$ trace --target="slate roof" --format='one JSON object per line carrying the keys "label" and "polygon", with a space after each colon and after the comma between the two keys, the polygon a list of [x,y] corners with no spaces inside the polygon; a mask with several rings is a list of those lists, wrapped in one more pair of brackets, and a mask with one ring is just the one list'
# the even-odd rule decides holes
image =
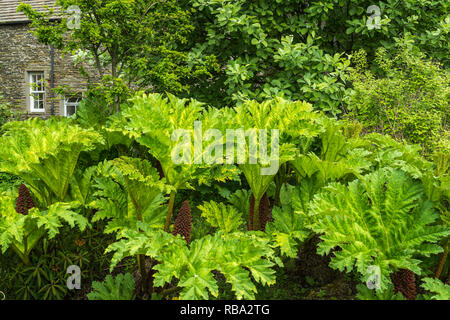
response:
{"label": "slate roof", "polygon": [[0,24],[20,23],[24,23],[29,21],[25,15],[21,12],[17,12],[17,8],[21,2],[31,4],[32,8],[37,10],[41,12],[44,12],[48,9],[44,7],[47,6],[51,8],[55,8],[55,4],[56,0],[0,0]]}

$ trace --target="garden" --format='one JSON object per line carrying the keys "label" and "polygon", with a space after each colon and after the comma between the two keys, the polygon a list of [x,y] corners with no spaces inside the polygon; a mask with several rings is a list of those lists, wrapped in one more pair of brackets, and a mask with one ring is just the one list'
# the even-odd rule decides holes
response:
{"label": "garden", "polygon": [[[39,41],[71,55],[89,82],[74,117],[27,118],[0,98],[0,300],[53,300],[450,300],[450,263],[448,258],[450,229],[450,151],[447,117],[450,109],[449,38],[450,21],[448,1],[371,1],[349,0],[318,1],[218,0],[167,1],[61,0],[57,3],[64,9],[74,5],[80,7],[79,27],[70,29],[70,16],[55,24],[26,4],[19,7],[32,21],[30,28]],[[101,81],[90,81],[85,65],[97,70]],[[366,12],[374,4],[381,13]]]}

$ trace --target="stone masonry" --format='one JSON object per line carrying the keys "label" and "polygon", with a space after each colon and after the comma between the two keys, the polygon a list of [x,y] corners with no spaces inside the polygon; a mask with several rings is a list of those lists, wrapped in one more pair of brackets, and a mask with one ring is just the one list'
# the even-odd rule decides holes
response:
{"label": "stone masonry", "polygon": [[[34,35],[30,32],[28,21],[1,21],[1,11],[0,13],[0,93],[12,107],[22,112],[25,117],[36,116],[46,118],[51,115],[50,83],[51,75],[51,51],[50,46],[39,43]],[[86,89],[86,79],[79,72],[72,59],[69,55],[64,56],[55,49],[54,56],[54,87],[67,86],[70,90],[81,94]],[[45,82],[45,112],[38,112],[32,113],[30,110],[30,89],[28,77],[30,72],[44,72]],[[54,114],[64,116],[64,97],[55,95],[54,106]],[[96,77],[93,68],[87,68],[93,76]]]}

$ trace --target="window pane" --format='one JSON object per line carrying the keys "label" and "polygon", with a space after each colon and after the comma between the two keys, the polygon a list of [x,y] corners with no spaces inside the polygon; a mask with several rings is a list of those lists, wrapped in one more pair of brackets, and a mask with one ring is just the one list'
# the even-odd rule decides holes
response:
{"label": "window pane", "polygon": [[29,72],[30,90],[30,107],[31,111],[45,111],[45,94],[44,73],[42,72]]}
{"label": "window pane", "polygon": [[30,81],[31,91],[34,92],[42,92],[45,90],[44,85],[44,79],[43,74],[31,74]]}
{"label": "window pane", "polygon": [[38,78],[39,90],[42,91],[44,90],[44,83],[42,75],[39,75]]}
{"label": "window pane", "polygon": [[44,94],[42,93],[36,93],[34,94],[33,95],[33,108],[36,109],[44,109]]}
{"label": "window pane", "polygon": [[67,105],[66,110],[67,116],[71,116],[75,114],[76,112],[76,106],[74,105]]}
{"label": "window pane", "polygon": [[34,75],[33,77],[33,81],[32,83],[33,87],[33,91],[37,91],[39,90],[38,83],[38,75]]}
{"label": "window pane", "polygon": [[77,110],[77,108],[82,97],[81,94],[78,93],[67,97],[66,97],[64,101],[65,105],[65,114],[67,117],[71,116],[75,114]]}
{"label": "window pane", "polygon": [[40,93],[39,96],[39,109],[44,109],[44,93]]}
{"label": "window pane", "polygon": [[32,108],[36,109],[38,106],[39,97],[38,94],[32,94],[32,100],[31,100],[33,104],[32,107]]}

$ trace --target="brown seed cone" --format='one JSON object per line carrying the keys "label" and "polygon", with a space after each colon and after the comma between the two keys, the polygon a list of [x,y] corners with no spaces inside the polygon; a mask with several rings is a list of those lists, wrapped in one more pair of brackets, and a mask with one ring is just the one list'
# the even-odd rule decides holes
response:
{"label": "brown seed cone", "polygon": [[186,200],[183,204],[175,221],[173,232],[173,235],[180,235],[185,239],[188,244],[190,243],[190,238],[192,226],[192,219],[190,207],[188,200]]}
{"label": "brown seed cone", "polygon": [[417,294],[415,280],[415,275],[412,271],[405,269],[401,269],[392,275],[391,274],[391,279],[394,285],[395,293],[401,292],[404,297],[409,300],[415,300]]}
{"label": "brown seed cone", "polygon": [[[269,199],[267,195],[267,193],[265,193],[260,202],[259,210],[260,224],[260,230],[264,232],[267,222],[269,222],[271,218],[270,215],[270,204]],[[253,223],[254,208],[255,204],[255,199],[253,195],[252,194],[250,201],[249,223],[249,231],[254,230]]]}
{"label": "brown seed cone", "polygon": [[18,197],[16,201],[16,212],[26,215],[28,214],[29,209],[34,208],[35,206],[34,202],[27,187],[23,184],[22,183],[19,187],[19,192]]}

